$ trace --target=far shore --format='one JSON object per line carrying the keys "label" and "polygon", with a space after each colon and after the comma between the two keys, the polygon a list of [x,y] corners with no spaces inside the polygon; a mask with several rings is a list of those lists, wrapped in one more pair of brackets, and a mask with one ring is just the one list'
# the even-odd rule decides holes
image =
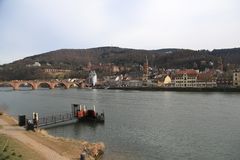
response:
{"label": "far shore", "polygon": [[211,88],[183,88],[167,87],[110,87],[106,89],[108,89],[115,90],[113,89],[122,90],[130,90],[147,91],[167,91],[184,92],[239,92],[240,94],[240,88],[221,87]]}
{"label": "far shore", "polygon": [[[225,87],[219,87],[207,88],[209,87],[201,88],[185,87],[179,88],[181,87],[167,87],[149,86],[136,86],[128,87],[130,86],[124,87],[111,87],[101,86],[99,85],[94,87],[78,88],[79,89],[103,89],[120,90],[130,90],[147,91],[166,91],[183,92],[240,92],[240,87],[227,86]],[[30,90],[35,90],[31,88]],[[71,88],[66,88],[69,89]],[[48,88],[47,86],[46,88]],[[75,88],[77,88],[76,86]]]}

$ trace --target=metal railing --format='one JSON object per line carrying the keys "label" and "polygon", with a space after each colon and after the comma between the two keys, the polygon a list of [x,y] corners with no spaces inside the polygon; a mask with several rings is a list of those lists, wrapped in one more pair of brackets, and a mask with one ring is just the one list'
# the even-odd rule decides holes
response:
{"label": "metal railing", "polygon": [[76,119],[72,113],[63,113],[59,114],[55,115],[57,114],[50,115],[52,116],[39,117],[38,123],[38,127],[46,126],[49,125],[61,123],[69,121]]}

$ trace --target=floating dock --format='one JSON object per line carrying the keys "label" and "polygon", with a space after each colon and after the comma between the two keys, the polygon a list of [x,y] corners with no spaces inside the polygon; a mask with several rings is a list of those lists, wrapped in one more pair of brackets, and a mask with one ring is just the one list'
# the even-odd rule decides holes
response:
{"label": "floating dock", "polygon": [[105,117],[103,112],[101,113],[100,114],[95,111],[95,106],[93,106],[93,109],[87,109],[85,105],[76,104],[72,104],[71,107],[72,107],[72,111],[69,113],[65,113],[53,114],[50,116],[39,116],[38,113],[33,112],[33,116],[31,120],[31,118],[28,119],[27,120],[25,115],[19,115],[19,126],[25,126],[27,130],[34,130],[34,128],[49,128],[64,125],[71,124],[79,122],[90,123],[104,123],[105,121]]}

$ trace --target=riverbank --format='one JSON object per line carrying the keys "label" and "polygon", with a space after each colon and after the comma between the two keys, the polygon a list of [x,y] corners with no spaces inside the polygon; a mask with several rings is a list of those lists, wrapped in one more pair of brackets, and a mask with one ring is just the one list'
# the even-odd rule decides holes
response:
{"label": "riverbank", "polygon": [[107,89],[112,89],[112,90],[116,89],[121,90],[131,90],[148,91],[167,91],[184,92],[240,92],[240,88],[220,88],[222,87],[214,88],[182,88],[166,87],[111,87]]}
{"label": "riverbank", "polygon": [[0,132],[0,149],[1,147],[0,154],[0,158],[1,160],[5,159],[16,160],[44,160],[44,157],[43,157],[35,151],[25,145],[19,141],[4,134],[1,134]]}
{"label": "riverbank", "polygon": [[[11,139],[19,142],[19,146],[27,148],[26,151],[30,150],[37,154],[37,155],[33,157],[41,157],[40,159],[47,160],[51,160],[60,159],[62,160],[79,159],[81,153],[86,153],[86,160],[94,160],[99,159],[103,155],[104,147],[104,143],[91,143],[84,141],[63,138],[59,137],[55,137],[50,135],[44,130],[36,130],[36,132],[26,131],[22,128],[17,126],[16,120],[9,116],[5,114],[2,115],[0,115],[0,126],[2,126],[0,129],[0,134],[5,135],[3,136],[8,137]],[[28,152],[24,152],[26,153],[22,153],[22,158],[24,155],[24,159],[28,159],[27,157],[29,156]],[[6,139],[5,137],[3,141]]]}

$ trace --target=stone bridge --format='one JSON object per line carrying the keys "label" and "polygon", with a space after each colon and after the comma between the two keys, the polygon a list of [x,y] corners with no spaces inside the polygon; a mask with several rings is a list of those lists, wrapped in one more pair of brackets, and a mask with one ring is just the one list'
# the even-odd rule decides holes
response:
{"label": "stone bridge", "polygon": [[66,80],[56,81],[58,80],[12,80],[14,81],[0,82],[0,86],[9,86],[13,88],[13,90],[19,90],[19,88],[26,85],[31,87],[34,91],[43,85],[47,86],[49,89],[53,89],[58,86],[62,86],[66,89],[68,89],[72,87],[76,87],[76,86],[80,88],[85,88],[86,84],[85,85],[85,80],[80,80],[75,82],[71,82]]}

